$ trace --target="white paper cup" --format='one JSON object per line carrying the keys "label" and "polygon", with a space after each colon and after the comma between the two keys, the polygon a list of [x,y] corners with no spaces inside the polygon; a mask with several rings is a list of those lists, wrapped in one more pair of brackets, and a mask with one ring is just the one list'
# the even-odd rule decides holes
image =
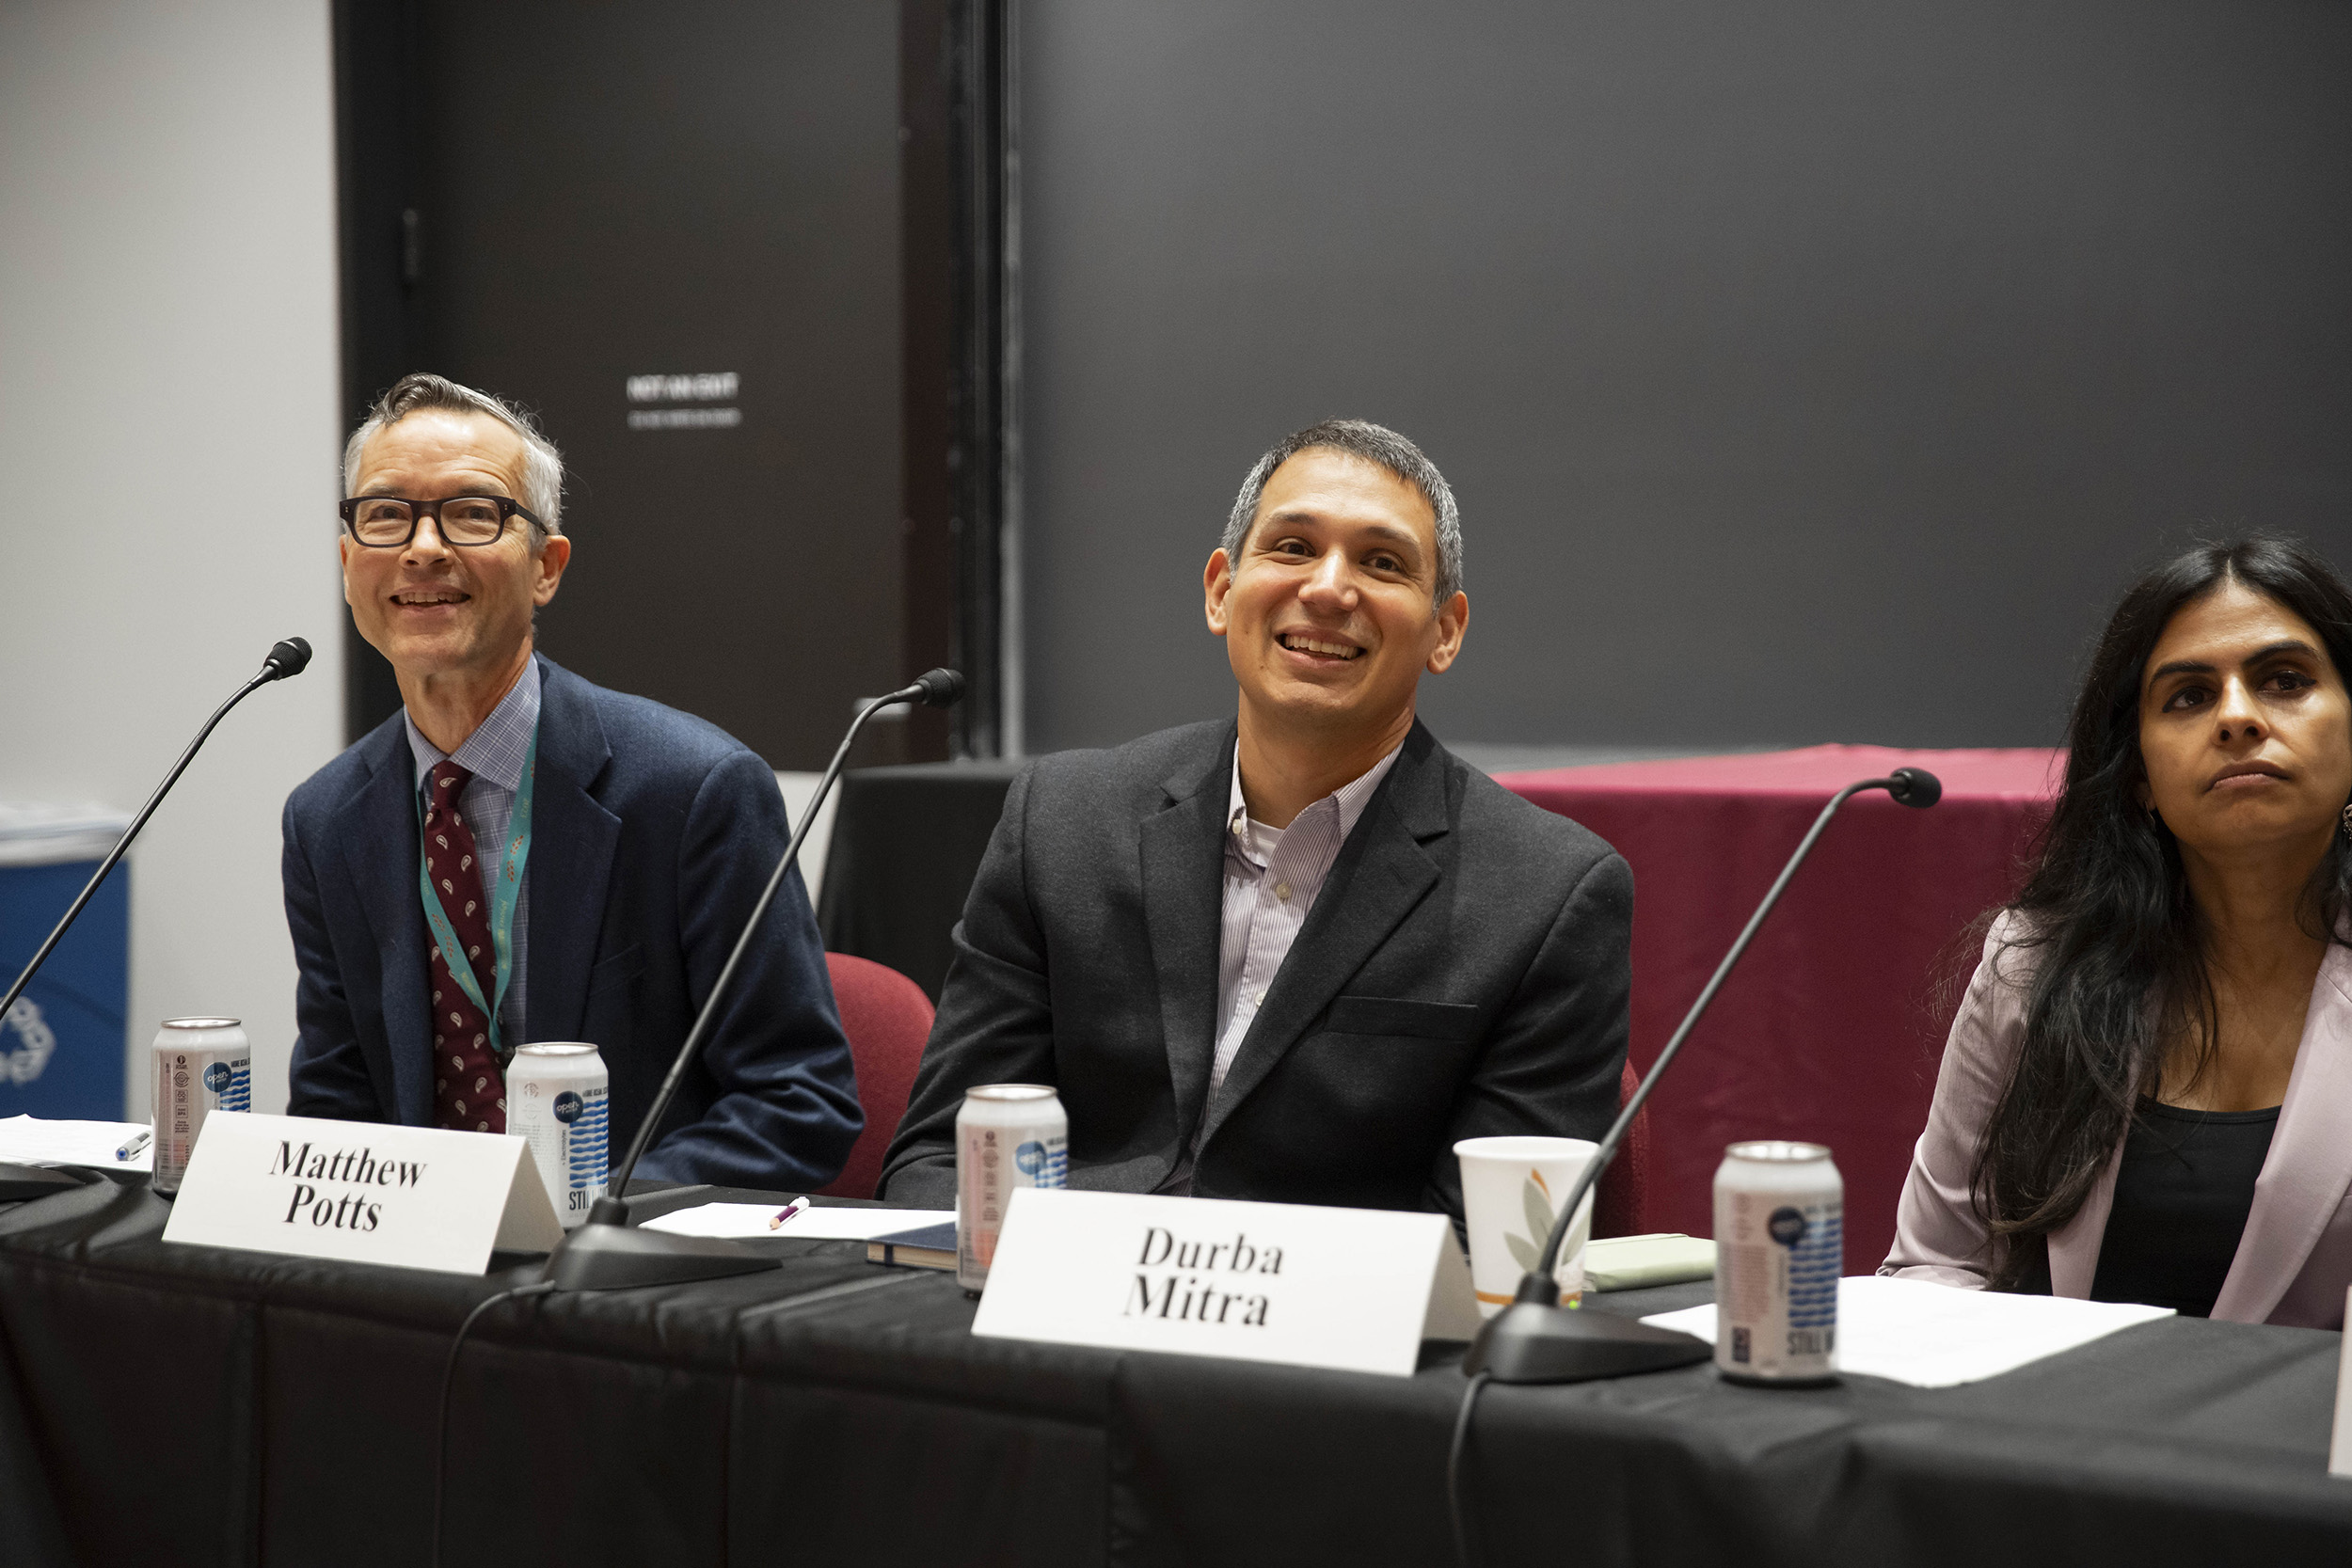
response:
{"label": "white paper cup", "polygon": [[[1562,1201],[1597,1150],[1597,1144],[1581,1139],[1525,1135],[1466,1139],[1453,1146],[1460,1163],[1474,1288],[1482,1315],[1490,1318],[1514,1300],[1521,1278],[1535,1265]],[[1587,1194],[1567,1233],[1555,1270],[1563,1305],[1580,1304],[1584,1287],[1584,1248],[1591,1228],[1592,1195]]]}

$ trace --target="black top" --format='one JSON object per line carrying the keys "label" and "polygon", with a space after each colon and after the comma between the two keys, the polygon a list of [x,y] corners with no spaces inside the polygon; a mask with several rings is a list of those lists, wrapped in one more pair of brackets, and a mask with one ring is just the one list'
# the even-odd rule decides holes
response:
{"label": "black top", "polygon": [[2279,1116],[2279,1107],[2241,1112],[2199,1112],[2142,1099],[2126,1141],[2090,1298],[2169,1307],[2186,1316],[2209,1317],[2240,1241]]}

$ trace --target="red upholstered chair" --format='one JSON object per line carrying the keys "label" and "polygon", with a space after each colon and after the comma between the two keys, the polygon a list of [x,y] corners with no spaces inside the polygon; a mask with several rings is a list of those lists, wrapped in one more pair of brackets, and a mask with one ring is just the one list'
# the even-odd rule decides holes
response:
{"label": "red upholstered chair", "polygon": [[[1645,1234],[1644,1222],[1650,1162],[1649,1109],[1646,1104],[1632,1123],[1613,1163],[1602,1178],[1594,1212],[1593,1235],[1613,1236]],[[1620,1109],[1639,1086],[1640,1077],[1629,1061],[1621,1073]]]}
{"label": "red upholstered chair", "polygon": [[887,1148],[905,1110],[917,1067],[935,1014],[933,1006],[916,983],[895,970],[864,958],[828,952],[827,962],[841,1021],[852,1052],[865,1126],[839,1177],[818,1192],[829,1196],[866,1198],[874,1197]]}

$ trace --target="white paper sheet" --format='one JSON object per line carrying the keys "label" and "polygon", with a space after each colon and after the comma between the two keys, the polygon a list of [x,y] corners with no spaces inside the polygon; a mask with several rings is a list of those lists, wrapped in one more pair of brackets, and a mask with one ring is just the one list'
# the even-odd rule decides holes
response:
{"label": "white paper sheet", "polygon": [[147,1123],[40,1118],[22,1115],[0,1119],[0,1160],[37,1165],[88,1165],[127,1170],[152,1170],[152,1148],[145,1148],[128,1160],[117,1160],[116,1150],[129,1140],[150,1131]]}
{"label": "white paper sheet", "polygon": [[956,1220],[954,1211],[901,1210],[855,1207],[814,1207],[803,1210],[774,1230],[769,1225],[783,1205],[723,1203],[707,1203],[645,1221],[640,1228],[687,1235],[729,1238],[774,1237],[795,1239],[862,1241]]}
{"label": "white paper sheet", "polygon": [[[1839,1370],[1929,1387],[1949,1386],[1996,1376],[2141,1323],[2174,1315],[2170,1308],[1960,1289],[1928,1282],[1872,1275],[1840,1280],[1837,1332]],[[1644,1323],[1690,1333],[1712,1343],[1716,1335],[1716,1307],[1711,1304],[1645,1318]]]}

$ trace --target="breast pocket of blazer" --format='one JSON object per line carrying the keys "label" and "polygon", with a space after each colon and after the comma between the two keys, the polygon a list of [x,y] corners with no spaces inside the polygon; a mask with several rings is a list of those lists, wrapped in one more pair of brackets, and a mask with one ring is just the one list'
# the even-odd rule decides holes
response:
{"label": "breast pocket of blazer", "polygon": [[642,942],[633,944],[598,961],[592,968],[587,994],[593,996],[613,988],[626,985],[643,974],[645,968],[645,959]]}
{"label": "breast pocket of blazer", "polygon": [[1476,1037],[1480,1010],[1473,1005],[1363,996],[1344,995],[1335,998],[1327,1014],[1323,1029],[1337,1034],[1414,1037],[1451,1042],[1467,1042]]}

